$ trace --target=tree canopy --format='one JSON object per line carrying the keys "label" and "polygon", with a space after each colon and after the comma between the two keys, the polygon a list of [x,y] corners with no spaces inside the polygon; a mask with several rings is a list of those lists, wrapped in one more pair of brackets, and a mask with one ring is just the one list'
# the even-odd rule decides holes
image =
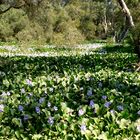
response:
{"label": "tree canopy", "polygon": [[102,39],[115,40],[119,42],[125,37],[127,33],[135,23],[135,26],[138,30],[139,26],[139,13],[140,1],[138,0],[104,0],[53,0],[55,1],[49,0],[0,0],[0,41],[26,41],[39,40],[42,42],[61,44],[77,43],[86,40]]}

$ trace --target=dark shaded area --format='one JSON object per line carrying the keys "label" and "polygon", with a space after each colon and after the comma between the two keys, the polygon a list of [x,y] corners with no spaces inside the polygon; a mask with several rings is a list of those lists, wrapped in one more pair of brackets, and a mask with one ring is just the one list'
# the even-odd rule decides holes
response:
{"label": "dark shaded area", "polygon": [[75,56],[71,56],[45,57],[27,57],[23,56],[13,57],[0,57],[0,70],[6,73],[15,73],[14,77],[15,76],[17,71],[22,73],[26,73],[26,75],[31,74],[33,77],[34,73],[36,75],[43,75],[43,71],[47,73],[57,72],[61,74],[65,71],[69,72],[74,71],[95,72],[99,71],[103,69],[111,69],[114,71],[128,71],[128,69],[132,71],[134,71],[132,63],[134,63],[138,60],[136,60],[136,56],[132,53],[133,49],[126,47],[114,46],[116,47],[109,47],[111,48],[106,47],[107,54],[101,53],[98,51],[91,55]]}

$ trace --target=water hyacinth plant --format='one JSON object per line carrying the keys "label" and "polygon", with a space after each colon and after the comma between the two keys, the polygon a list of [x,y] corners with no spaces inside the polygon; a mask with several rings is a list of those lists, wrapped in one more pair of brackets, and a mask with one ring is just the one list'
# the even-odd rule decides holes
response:
{"label": "water hyacinth plant", "polygon": [[40,109],[37,105],[35,108],[36,113],[40,114],[38,113],[40,113]]}
{"label": "water hyacinth plant", "polygon": [[111,102],[107,102],[103,105],[107,108],[109,108],[111,104]]}
{"label": "water hyacinth plant", "polygon": [[82,124],[80,127],[81,131],[85,132],[87,129],[85,124]]}
{"label": "water hyacinth plant", "polygon": [[140,115],[140,110],[136,113],[139,115]]}
{"label": "water hyacinth plant", "polygon": [[80,109],[78,112],[79,117],[80,116],[84,115],[85,111],[84,113],[83,109]]}
{"label": "water hyacinth plant", "polygon": [[24,107],[21,105],[19,105],[18,108],[19,111],[23,111]]}
{"label": "water hyacinth plant", "polygon": [[90,100],[90,104],[89,104],[91,108],[94,108],[94,101],[92,100]]}
{"label": "water hyacinth plant", "polygon": [[[77,49],[70,49],[69,51],[65,49],[66,53],[58,50],[57,57],[51,56],[51,57],[41,56],[15,56],[9,57],[1,56],[0,60],[7,62],[0,66],[1,71],[5,73],[5,74],[0,81],[0,140],[6,140],[8,139],[21,140],[39,139],[44,140],[59,139],[66,140],[70,139],[89,140],[95,139],[100,140],[116,140],[133,139],[139,140],[140,128],[140,124],[139,120],[140,116],[140,96],[140,76],[138,72],[133,72],[133,68],[129,64],[136,61],[136,56],[132,54],[132,49],[130,54],[123,50],[119,50],[116,54],[113,50],[119,48],[111,48],[106,48],[107,53],[103,53],[101,54],[95,51],[84,52],[82,55],[76,52],[72,53],[73,51],[77,51]],[[131,73],[126,70],[126,68],[132,69]],[[63,52],[64,54],[60,56]],[[51,55],[51,53],[47,54]]]}
{"label": "water hyacinth plant", "polygon": [[54,123],[54,121],[53,117],[49,117],[48,120],[49,125],[53,125]]}
{"label": "water hyacinth plant", "polygon": [[123,111],[124,109],[124,107],[122,105],[118,105],[117,108],[119,111]]}

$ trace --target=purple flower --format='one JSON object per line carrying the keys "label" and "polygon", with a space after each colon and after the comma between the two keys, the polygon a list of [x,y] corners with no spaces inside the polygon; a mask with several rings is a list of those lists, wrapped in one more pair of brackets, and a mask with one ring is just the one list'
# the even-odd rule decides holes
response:
{"label": "purple flower", "polygon": [[32,81],[30,79],[26,79],[26,81],[27,85],[32,86]]}
{"label": "purple flower", "polygon": [[98,88],[102,88],[103,84],[102,86],[102,82],[99,82],[98,86],[100,87]]}
{"label": "purple flower", "polygon": [[103,94],[102,99],[106,100],[108,98],[106,97],[108,96],[104,95]]}
{"label": "purple flower", "polygon": [[103,105],[107,108],[109,108],[111,104],[111,102],[107,102]]}
{"label": "purple flower", "polygon": [[78,115],[81,116],[85,113],[84,112],[81,108],[78,112]]}
{"label": "purple flower", "polygon": [[40,108],[39,107],[35,107],[35,109],[36,113],[40,113]]}
{"label": "purple flower", "polygon": [[45,98],[40,98],[39,101],[40,105],[41,104],[45,101]]}
{"label": "purple flower", "polygon": [[119,111],[123,111],[124,109],[124,107],[122,105],[118,105],[117,108]]}
{"label": "purple flower", "polygon": [[92,96],[92,89],[91,89],[87,91],[87,95],[88,97]]}
{"label": "purple flower", "polygon": [[49,107],[51,107],[51,103],[49,101],[47,105]]}
{"label": "purple flower", "polygon": [[54,121],[53,117],[49,117],[48,119],[48,123],[51,125],[55,124],[54,123]]}
{"label": "purple flower", "polygon": [[57,111],[58,109],[59,108],[55,106],[53,107],[54,111]]}
{"label": "purple flower", "polygon": [[81,131],[85,132],[87,129],[86,130],[86,125],[84,124],[83,123],[80,127]]}
{"label": "purple flower", "polygon": [[139,115],[140,115],[140,110],[136,113]]}
{"label": "purple flower", "polygon": [[3,112],[4,110],[4,105],[2,104],[0,104],[0,112]]}
{"label": "purple flower", "polygon": [[91,100],[89,106],[90,104],[90,107],[94,108],[94,102],[95,101]]}
{"label": "purple flower", "polygon": [[19,111],[23,111],[24,107],[21,105],[19,105],[18,108]]}
{"label": "purple flower", "polygon": [[23,117],[24,121],[26,121],[30,118],[29,117],[27,114],[23,116],[25,117],[24,118]]}
{"label": "purple flower", "polygon": [[21,90],[21,93],[25,93],[25,89],[23,87]]}

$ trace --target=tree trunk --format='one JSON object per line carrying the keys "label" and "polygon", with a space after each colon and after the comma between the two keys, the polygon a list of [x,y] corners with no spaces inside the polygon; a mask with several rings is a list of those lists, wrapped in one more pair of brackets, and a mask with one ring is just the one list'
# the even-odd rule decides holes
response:
{"label": "tree trunk", "polygon": [[117,41],[118,43],[122,42],[127,35],[129,31],[130,28],[134,27],[134,24],[132,16],[124,0],[117,0],[117,1],[119,4],[124,14],[126,19],[125,20],[125,24],[123,29],[119,34],[117,38]]}

